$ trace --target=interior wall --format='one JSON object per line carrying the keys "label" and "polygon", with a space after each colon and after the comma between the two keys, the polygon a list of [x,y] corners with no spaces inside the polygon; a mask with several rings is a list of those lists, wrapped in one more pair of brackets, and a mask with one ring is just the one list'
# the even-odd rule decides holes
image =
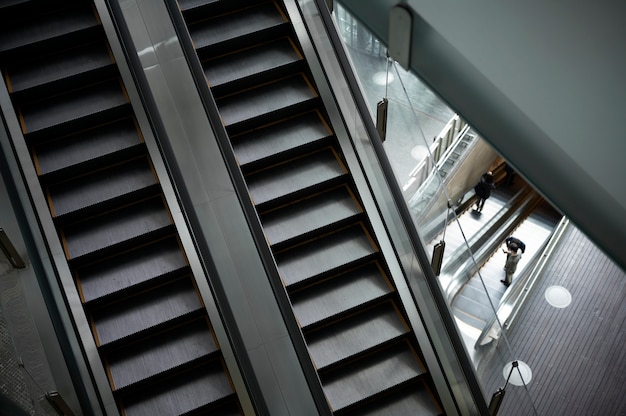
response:
{"label": "interior wall", "polygon": [[626,187],[622,182],[621,166],[626,150],[621,120],[626,109],[626,90],[623,86],[622,74],[626,73],[626,49],[622,45],[626,35],[626,27],[622,21],[626,13],[626,3],[606,0],[596,2],[570,1],[495,2],[486,0],[467,2],[446,2],[430,0],[376,0],[366,3],[355,0],[341,0],[342,4],[386,43],[389,38],[389,9],[401,3],[412,16],[412,32],[400,37],[410,50],[410,67],[501,154],[548,200],[562,211],[601,248],[626,269],[626,222]]}

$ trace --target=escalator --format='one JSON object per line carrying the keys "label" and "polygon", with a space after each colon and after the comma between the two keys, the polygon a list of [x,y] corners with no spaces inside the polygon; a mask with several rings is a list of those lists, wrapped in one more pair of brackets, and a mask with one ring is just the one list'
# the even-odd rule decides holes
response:
{"label": "escalator", "polygon": [[[476,341],[476,336],[493,321],[494,308],[498,309],[508,298],[515,296],[513,292],[523,291],[525,281],[543,254],[544,250],[560,220],[561,216],[548,202],[523,180],[519,179],[515,185],[507,185],[498,180],[499,185],[485,204],[483,212],[479,213],[471,208],[475,203],[475,197],[471,197],[456,210],[458,224],[449,224],[448,230],[440,234],[430,243],[431,247],[445,236],[446,248],[441,274],[439,279],[460,329],[464,332],[464,341]],[[524,241],[526,245],[510,288],[501,283],[505,276],[503,268],[507,257],[502,251],[505,239],[512,235]],[[474,348],[469,342],[468,352]]]}
{"label": "escalator", "polygon": [[95,7],[90,1],[4,1],[0,7],[0,68],[24,137],[11,138],[25,141],[55,226],[120,413],[126,415],[186,414],[196,412],[224,415],[241,414],[241,406],[179,237],[134,112]]}
{"label": "escalator", "polygon": [[351,174],[316,88],[284,4],[273,1],[223,1],[181,0],[168,3],[182,42],[188,46],[190,63],[202,68],[205,78],[196,80],[202,93],[214,100],[222,125],[228,141],[224,151],[232,151],[238,163],[281,279],[331,411],[337,415],[390,414],[439,415],[443,411],[414,333],[411,328]]}

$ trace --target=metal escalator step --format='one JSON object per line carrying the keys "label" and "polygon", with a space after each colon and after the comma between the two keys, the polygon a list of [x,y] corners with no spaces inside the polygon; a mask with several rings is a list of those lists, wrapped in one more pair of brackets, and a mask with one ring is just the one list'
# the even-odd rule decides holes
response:
{"label": "metal escalator step", "polygon": [[126,118],[73,135],[64,137],[53,142],[41,144],[34,147],[35,162],[39,174],[44,175],[106,156],[141,145],[143,140],[132,118]]}
{"label": "metal escalator step", "polygon": [[276,254],[276,260],[279,272],[287,287],[303,282],[316,276],[330,272],[334,269],[341,267],[346,267],[357,262],[366,259],[378,251],[361,224],[355,225],[295,247]]}
{"label": "metal escalator step", "polygon": [[25,3],[32,0],[2,0],[0,3],[0,9],[6,8],[17,5]]}
{"label": "metal escalator step", "polygon": [[316,111],[307,113],[239,135],[230,138],[234,152],[242,168],[251,163],[258,162],[269,157],[283,154],[298,148],[310,147],[331,135],[332,132],[323,121],[320,114]]}
{"label": "metal escalator step", "polygon": [[288,38],[284,37],[276,41],[250,47],[218,58],[203,62],[204,72],[211,88],[217,87],[234,81],[253,76],[257,78],[261,72],[275,71],[279,69],[301,61],[302,57]]}
{"label": "metal escalator step", "polygon": [[172,221],[161,198],[151,198],[149,199],[108,213],[104,215],[93,217],[72,225],[67,226],[63,231],[67,259],[74,259],[126,241],[162,229],[171,225]]}
{"label": "metal escalator step", "polygon": [[306,335],[307,345],[317,369],[321,370],[386,343],[405,335],[409,332],[408,327],[391,302],[385,302],[384,304],[357,314],[341,321],[325,326],[321,329]]}
{"label": "metal escalator step", "polygon": [[215,4],[220,2],[222,0],[178,0],[178,3],[181,11],[185,12],[194,8],[199,7],[210,4]]}
{"label": "metal escalator step", "polygon": [[98,262],[76,270],[75,274],[81,295],[84,302],[90,302],[164,276],[171,275],[186,269],[188,265],[180,249],[179,242],[175,238],[171,237],[129,251],[119,256],[102,259]]}
{"label": "metal escalator step", "polygon": [[61,216],[73,212],[110,200],[139,191],[157,184],[157,179],[146,156],[120,164],[111,166],[107,169],[100,170],[51,186],[48,190],[51,203],[51,209],[55,216]]}
{"label": "metal escalator step", "polygon": [[208,20],[203,20],[198,23],[192,23],[188,25],[190,34],[196,48],[200,49],[245,36],[249,35],[280,26],[287,22],[286,19],[273,2],[264,2],[266,3],[243,9],[233,13],[224,14]]}
{"label": "metal escalator step", "polygon": [[[317,98],[317,94],[302,73],[273,82],[258,87],[225,97],[216,100],[224,125],[228,127],[245,122],[249,124],[262,117],[273,114],[282,113],[283,117],[287,116],[287,110],[291,107],[293,111],[302,110]],[[267,122],[259,122],[265,124]]]}
{"label": "metal escalator step", "polygon": [[368,263],[367,265],[333,277],[305,290],[300,291],[291,295],[291,300],[294,312],[301,327],[305,330],[309,325],[317,324],[358,307],[372,302],[392,293],[393,287],[384,274],[377,263]]}
{"label": "metal escalator step", "polygon": [[332,180],[340,178],[347,173],[345,167],[341,164],[332,150],[329,148],[313,153],[286,163],[273,167],[248,176],[247,183],[252,200],[257,206],[298,192]]}
{"label": "metal escalator step", "polygon": [[424,369],[421,363],[417,360],[417,356],[408,343],[402,342],[395,346],[391,347],[377,354],[373,355],[368,360],[361,360],[328,376],[323,377],[322,382],[325,394],[334,412],[367,399],[372,396],[386,391],[417,378],[424,374]]}
{"label": "metal escalator step", "polygon": [[11,63],[6,72],[8,79],[8,86],[11,93],[18,92],[62,79],[93,71],[113,64],[113,58],[106,46],[101,43],[95,43],[69,49],[65,51],[55,51],[49,55],[36,57],[31,60],[18,63]]}
{"label": "metal escalator step", "polygon": [[342,416],[369,416],[392,415],[411,415],[434,416],[444,415],[444,413],[440,406],[436,403],[432,392],[423,380],[412,383],[409,383],[398,391],[388,395],[372,403],[368,403],[346,413],[341,413]]}
{"label": "metal escalator step", "polygon": [[297,237],[353,217],[363,212],[346,186],[341,186],[325,193],[301,200],[296,203],[270,212],[261,216],[261,220],[266,237],[270,245],[276,245]]}
{"label": "metal escalator step", "polygon": [[122,400],[123,412],[124,416],[145,416],[168,415],[200,414],[192,412],[208,408],[212,409],[210,413],[206,411],[201,414],[222,415],[238,415],[237,404],[233,402],[225,404],[225,408],[220,407],[215,410],[209,406],[217,402],[223,401],[234,394],[230,381],[219,361],[214,361],[185,374],[185,377],[180,377],[158,385],[139,394],[133,394]]}
{"label": "metal escalator step", "polygon": [[107,355],[108,368],[114,389],[126,388],[150,378],[210,355],[218,350],[206,320],[200,319],[189,324],[147,339],[141,342],[113,352]]}
{"label": "metal escalator step", "polygon": [[99,26],[99,22],[93,10],[87,2],[86,7],[78,8],[62,9],[54,13],[46,14],[39,16],[27,16],[21,15],[15,16],[5,15],[0,21],[0,52],[22,47],[27,45],[76,32],[93,27]]}
{"label": "metal escalator step", "polygon": [[104,346],[121,340],[130,336],[139,334],[149,329],[157,327],[201,309],[202,305],[195,289],[189,278],[186,277],[154,289],[109,305],[92,313],[92,326],[99,346]]}
{"label": "metal escalator step", "polygon": [[23,105],[20,109],[24,133],[32,132],[77,119],[124,105],[128,103],[128,99],[122,87],[121,80],[114,79],[81,89],[75,90],[62,95],[50,97],[33,103]]}

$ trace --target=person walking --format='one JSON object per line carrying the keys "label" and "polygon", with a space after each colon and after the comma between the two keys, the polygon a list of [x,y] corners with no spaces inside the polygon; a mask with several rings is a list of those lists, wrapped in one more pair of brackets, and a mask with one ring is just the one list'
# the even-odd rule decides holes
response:
{"label": "person walking", "polygon": [[519,251],[519,247],[515,243],[507,244],[507,249],[503,249],[503,253],[507,254],[505,265],[504,267],[505,273],[505,279],[500,281],[507,287],[512,283],[513,276],[516,271],[517,267],[522,255]]}
{"label": "person walking", "polygon": [[482,175],[480,182],[474,187],[476,195],[476,207],[475,211],[482,212],[483,207],[485,202],[490,196],[491,190],[495,188],[494,178],[492,172],[488,172]]}

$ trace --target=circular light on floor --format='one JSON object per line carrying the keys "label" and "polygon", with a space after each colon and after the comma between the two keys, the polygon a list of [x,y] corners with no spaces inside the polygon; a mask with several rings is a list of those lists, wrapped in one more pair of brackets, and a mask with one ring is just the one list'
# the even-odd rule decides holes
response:
{"label": "circular light on floor", "polygon": [[394,77],[392,73],[387,74],[387,72],[381,71],[382,72],[378,72],[373,75],[373,82],[378,85],[386,85],[388,81],[389,85],[390,84],[394,81]]}
{"label": "circular light on floor", "polygon": [[512,363],[514,362],[510,362],[505,365],[503,369],[503,376],[505,380],[508,378],[510,384],[517,386],[523,386],[524,384],[528,385],[532,378],[532,372],[529,366],[525,362],[517,360],[518,367],[513,369],[511,373]]}
{"label": "circular light on floor", "polygon": [[559,308],[563,308],[568,307],[572,300],[572,297],[569,291],[565,288],[561,286],[555,285],[547,288],[544,294],[545,298],[548,303],[554,307]]}
{"label": "circular light on floor", "polygon": [[422,145],[417,145],[411,149],[411,157],[417,161],[420,161],[424,159],[428,154],[428,150],[426,146]]}

